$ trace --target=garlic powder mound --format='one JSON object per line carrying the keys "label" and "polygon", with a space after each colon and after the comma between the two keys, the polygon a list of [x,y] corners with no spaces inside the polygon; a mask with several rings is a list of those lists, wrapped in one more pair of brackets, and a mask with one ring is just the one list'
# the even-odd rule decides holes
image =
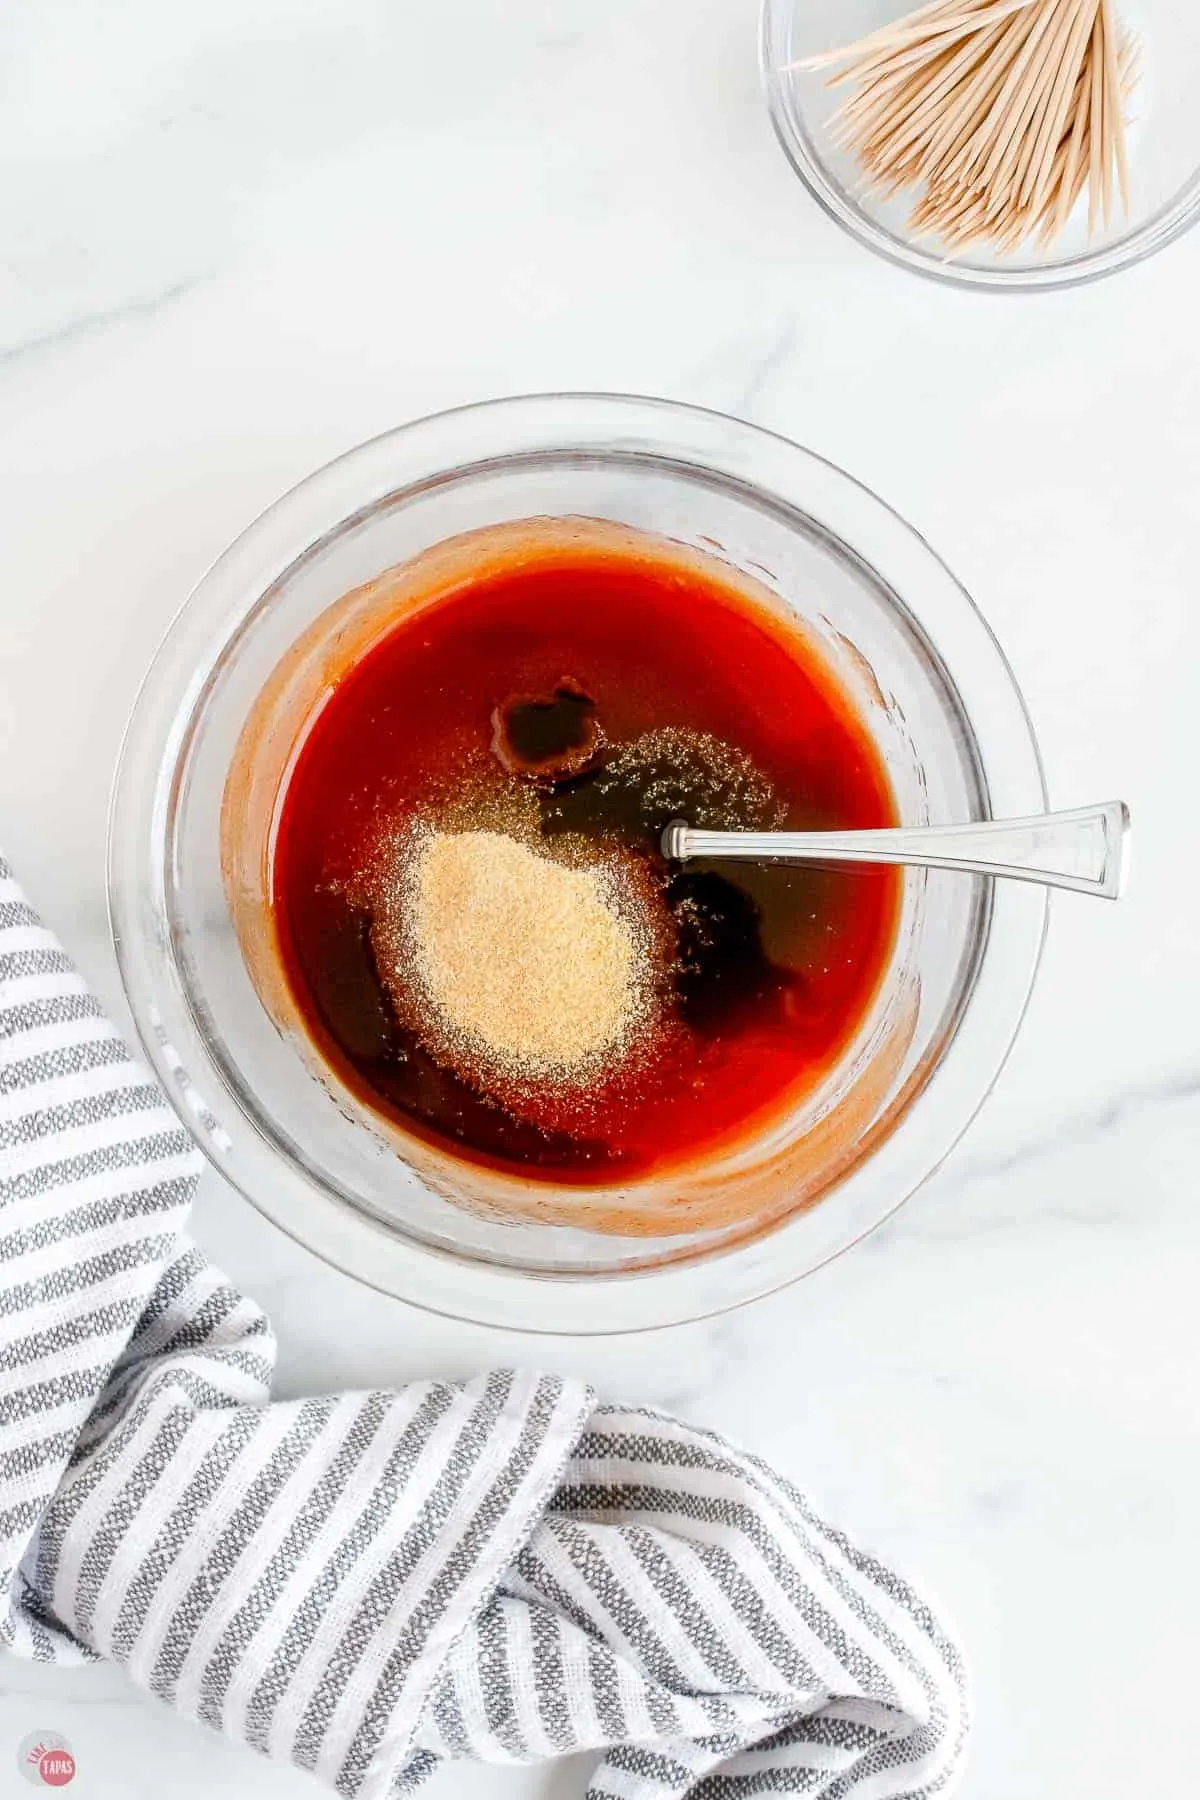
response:
{"label": "garlic powder mound", "polygon": [[371,939],[381,974],[393,994],[402,986],[417,992],[429,1010],[417,1024],[419,1034],[441,1059],[521,1079],[569,1080],[596,1070],[607,1059],[619,1059],[645,1021],[652,989],[648,935],[612,867],[603,862],[574,867],[497,830],[423,831],[413,839],[400,879],[376,909]]}

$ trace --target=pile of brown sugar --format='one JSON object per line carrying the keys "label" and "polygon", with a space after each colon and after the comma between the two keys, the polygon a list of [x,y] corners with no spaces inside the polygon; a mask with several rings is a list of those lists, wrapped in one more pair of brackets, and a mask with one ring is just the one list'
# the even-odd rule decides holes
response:
{"label": "pile of brown sugar", "polygon": [[372,943],[380,975],[433,1054],[465,1073],[515,1080],[578,1081],[627,1048],[645,1022],[652,990],[648,951],[651,939],[628,885],[605,863],[571,866],[498,829],[447,831],[425,828],[412,836],[401,875],[374,911]]}

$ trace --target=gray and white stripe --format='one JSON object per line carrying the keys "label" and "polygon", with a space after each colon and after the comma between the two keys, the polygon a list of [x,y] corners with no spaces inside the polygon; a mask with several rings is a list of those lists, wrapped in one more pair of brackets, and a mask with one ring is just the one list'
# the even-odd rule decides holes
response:
{"label": "gray and white stripe", "polygon": [[212,1269],[182,1235],[201,1163],[187,1131],[120,1039],[0,861],[0,1644],[44,1661],[106,1656],[181,1711],[261,1753],[308,1768],[338,1794],[377,1800],[408,1791],[448,1757],[519,1763],[591,1747],[602,1754],[588,1800],[743,1800],[769,1792],[879,1800],[944,1793],[960,1765],[968,1726],[960,1653],[924,1599],[831,1528],[771,1469],[714,1438],[654,1412],[600,1408],[581,1384],[502,1370],[468,1383],[271,1403],[275,1342],[262,1312]]}

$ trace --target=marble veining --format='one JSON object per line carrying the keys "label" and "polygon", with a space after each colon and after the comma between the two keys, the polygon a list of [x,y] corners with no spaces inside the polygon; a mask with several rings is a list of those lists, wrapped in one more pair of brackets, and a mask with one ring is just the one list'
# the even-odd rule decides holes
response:
{"label": "marble veining", "polygon": [[80,313],[41,333],[34,333],[0,350],[0,367],[24,357],[57,348],[83,335],[104,329],[113,324],[153,313],[193,290],[198,284],[198,279],[173,283],[161,292],[142,299],[122,302],[108,309]]}

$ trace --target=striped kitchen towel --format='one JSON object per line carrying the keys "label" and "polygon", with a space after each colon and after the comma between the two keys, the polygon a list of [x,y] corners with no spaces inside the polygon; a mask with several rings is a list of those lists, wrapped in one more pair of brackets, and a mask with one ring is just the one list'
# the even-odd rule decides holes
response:
{"label": "striped kitchen towel", "polygon": [[822,1521],[789,1482],[719,1439],[654,1412],[598,1406],[585,1386],[551,1377],[498,1371],[474,1381],[271,1403],[274,1339],[262,1312],[206,1264],[182,1234],[200,1163],[188,1136],[0,862],[0,1644],[44,1661],[102,1655],[184,1713],[263,1753],[311,1771],[340,1795],[377,1800],[405,1792],[448,1757],[518,1763],[586,1748],[601,1753],[590,1800],[745,1800],[764,1792],[869,1800],[947,1792],[963,1756],[968,1712],[960,1654],[932,1609],[911,1587]]}

